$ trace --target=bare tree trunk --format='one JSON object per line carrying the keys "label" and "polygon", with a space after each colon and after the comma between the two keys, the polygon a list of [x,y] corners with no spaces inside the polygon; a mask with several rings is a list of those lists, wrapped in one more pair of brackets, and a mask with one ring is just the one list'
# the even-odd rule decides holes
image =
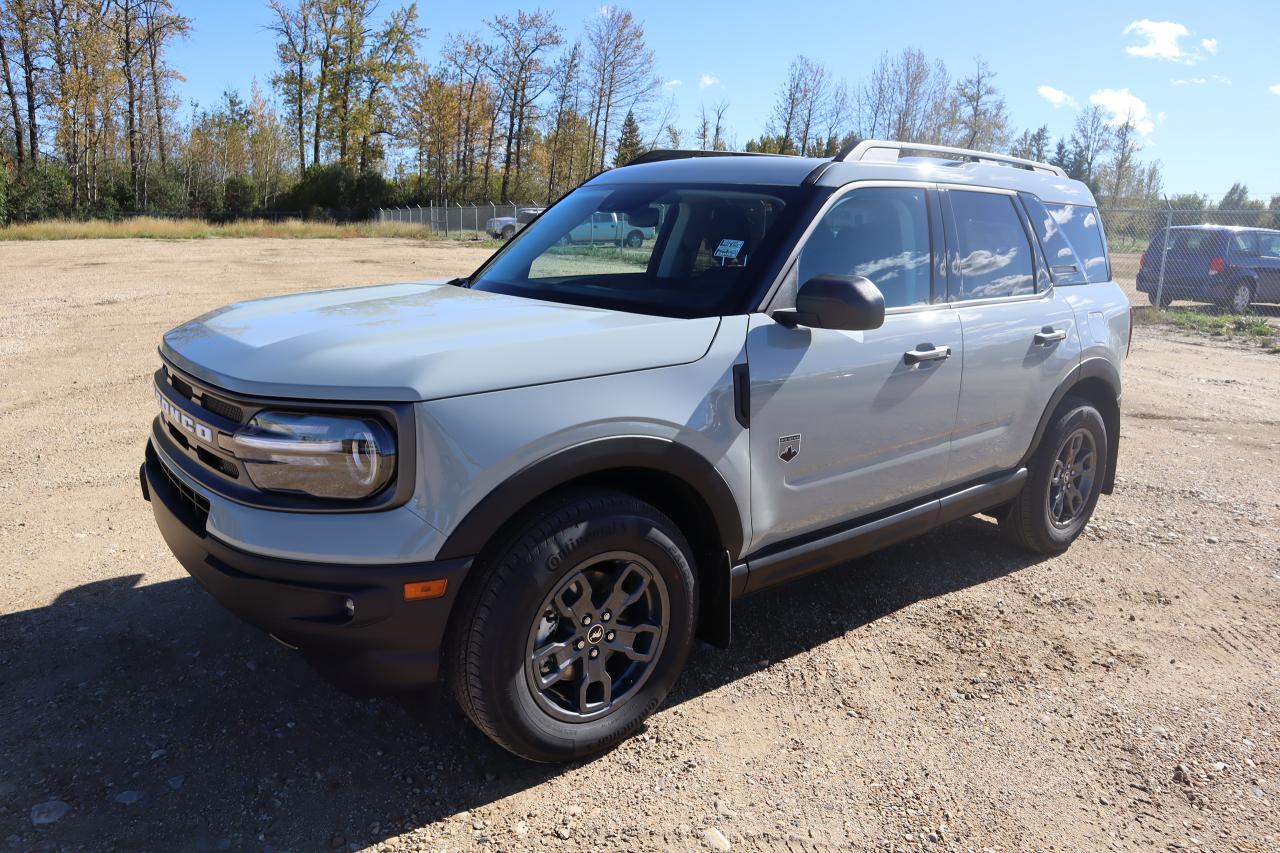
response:
{"label": "bare tree trunk", "polygon": [[[157,35],[154,31],[149,33],[147,39],[150,76],[152,89],[155,118],[155,127],[157,151],[162,175],[167,171],[167,153],[165,137],[163,101],[163,82],[158,70],[158,58],[159,46],[157,42]],[[154,20],[150,20],[149,26],[154,24]]]}
{"label": "bare tree trunk", "polygon": [[[36,98],[36,73],[34,61],[34,46],[31,39],[30,28],[33,23],[30,19],[20,22],[19,35],[19,43],[24,80],[24,85],[27,114],[28,149],[32,162],[38,164],[39,160],[39,151]],[[25,14],[25,10],[16,10],[21,14]]]}
{"label": "bare tree trunk", "polygon": [[10,105],[14,131],[16,160],[20,166],[25,160],[25,144],[21,114],[11,73],[3,35],[0,33],[0,71],[3,75],[7,95]]}

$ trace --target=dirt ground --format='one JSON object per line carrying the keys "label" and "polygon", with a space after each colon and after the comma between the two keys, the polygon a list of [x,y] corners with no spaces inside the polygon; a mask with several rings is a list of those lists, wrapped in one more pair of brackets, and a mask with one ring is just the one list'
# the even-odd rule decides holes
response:
{"label": "dirt ground", "polygon": [[483,253],[463,247],[399,240],[0,243],[0,850],[632,849],[943,850],[1280,850],[1280,358],[1140,327],[1127,368],[1119,485],[1076,546],[1058,559],[1033,559],[1002,544],[990,522],[977,517],[736,606],[733,648],[698,648],[674,694],[641,735],[597,760],[564,767],[532,766],[507,755],[474,730],[441,690],[400,698],[353,698],[330,686],[296,656],[230,616],[192,582],[167,551],[138,492],[137,472],[154,403],[148,385],[160,333],[183,320],[234,299],[303,289],[458,274],[474,268]]}

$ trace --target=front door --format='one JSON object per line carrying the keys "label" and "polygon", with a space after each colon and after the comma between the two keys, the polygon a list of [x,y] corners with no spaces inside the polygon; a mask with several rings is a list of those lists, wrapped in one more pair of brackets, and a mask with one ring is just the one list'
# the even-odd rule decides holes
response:
{"label": "front door", "polygon": [[[882,328],[858,332],[782,326],[763,313],[752,316],[746,341],[751,382],[752,551],[818,531],[936,492],[946,479],[950,438],[959,397],[962,355],[961,328],[955,311],[935,301],[932,233],[939,228],[930,213],[930,190],[921,186],[875,186],[853,190],[835,201],[811,232],[798,257],[793,279],[798,282],[820,274],[863,275],[884,292],[887,314]],[[775,301],[771,308],[792,307],[795,293]]]}

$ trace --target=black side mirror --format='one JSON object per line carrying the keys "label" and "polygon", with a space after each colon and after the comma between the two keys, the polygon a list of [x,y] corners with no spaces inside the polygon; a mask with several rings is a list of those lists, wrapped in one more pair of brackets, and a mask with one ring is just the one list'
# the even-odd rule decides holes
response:
{"label": "black side mirror", "polygon": [[818,328],[856,331],[880,328],[884,320],[884,295],[868,278],[857,276],[819,275],[803,283],[797,293],[795,310],[775,310],[772,315],[775,321],[787,326],[803,325]]}

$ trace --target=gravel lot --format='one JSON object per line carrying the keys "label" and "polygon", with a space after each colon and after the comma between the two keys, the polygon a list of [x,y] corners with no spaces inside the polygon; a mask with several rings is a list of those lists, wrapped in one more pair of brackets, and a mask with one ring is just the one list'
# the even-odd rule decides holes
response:
{"label": "gravel lot", "polygon": [[384,240],[0,243],[0,828],[0,849],[171,850],[462,849],[780,849],[1033,850],[1183,849],[1277,851],[1280,834],[1280,357],[1139,327],[1128,371],[1118,488],[1068,555],[1045,561],[1003,546],[988,520],[971,518],[816,578],[739,603],[732,650],[697,649],[675,694],[642,735],[593,762],[563,767],[528,766],[489,744],[439,690],[401,698],[355,698],[332,688],[294,655],[226,613],[188,578],[161,543],[135,477],[154,405],[148,385],[160,333],[183,320],[234,299],[303,289],[458,274],[472,269],[484,253],[457,245]]}

